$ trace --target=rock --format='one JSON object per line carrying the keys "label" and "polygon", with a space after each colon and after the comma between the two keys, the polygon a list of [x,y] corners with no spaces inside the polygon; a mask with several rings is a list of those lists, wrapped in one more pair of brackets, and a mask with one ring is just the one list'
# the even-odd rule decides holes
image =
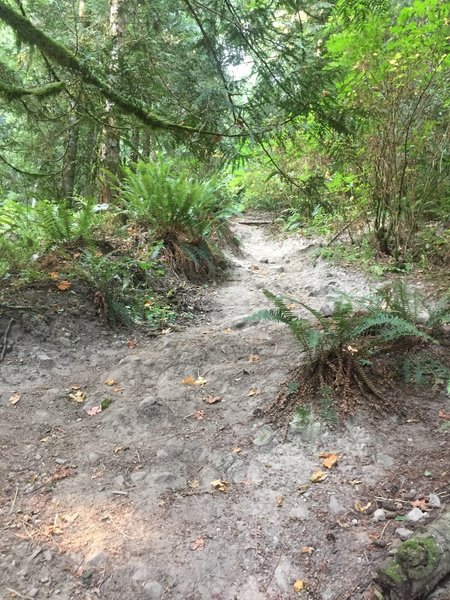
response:
{"label": "rock", "polygon": [[441,506],[441,502],[439,498],[436,494],[432,493],[429,496],[428,505],[429,507],[434,508],[440,508]]}
{"label": "rock", "polygon": [[282,266],[280,266],[277,270],[278,273],[283,273],[285,272],[285,268]]}
{"label": "rock", "polygon": [[66,459],[60,458],[56,458],[55,461],[57,464],[62,465],[66,463],[67,462]]}
{"label": "rock", "polygon": [[96,568],[100,566],[107,561],[107,554],[102,550],[95,550],[87,555],[85,558],[85,566],[91,569]]}
{"label": "rock", "polygon": [[299,504],[295,506],[290,510],[289,514],[289,518],[297,520],[303,520],[308,518],[309,514],[308,508],[307,508],[306,504],[302,503],[299,503]]}
{"label": "rock", "polygon": [[51,561],[53,557],[52,553],[48,550],[47,550],[43,552],[43,557],[45,561],[49,562]]}
{"label": "rock", "polygon": [[253,441],[253,444],[260,447],[267,446],[273,441],[273,434],[272,429],[268,426],[263,426],[260,430],[257,436]]}
{"label": "rock", "polygon": [[151,581],[144,584],[143,588],[144,592],[144,597],[149,600],[159,600],[162,596],[164,589],[160,583],[156,581]]}
{"label": "rock", "polygon": [[421,511],[417,506],[407,513],[407,520],[408,520],[412,522],[417,522],[421,520],[425,515],[425,513]]}
{"label": "rock", "polygon": [[412,489],[404,495],[404,499],[407,500],[414,500],[417,494],[417,493],[416,489]]}
{"label": "rock", "polygon": [[346,512],[346,508],[340,504],[340,503],[335,495],[331,495],[329,501],[329,509],[332,515],[337,516],[342,514]]}
{"label": "rock", "polygon": [[269,259],[267,258],[262,258],[261,260],[260,258],[260,263],[267,264],[269,263]]}
{"label": "rock", "polygon": [[40,366],[43,368],[49,369],[53,367],[55,363],[54,359],[47,355],[47,354],[42,353],[37,355],[37,360]]}
{"label": "rock", "polygon": [[351,522],[353,526],[358,526],[359,523],[358,520],[359,519],[353,518]]}
{"label": "rock", "polygon": [[133,472],[130,476],[130,480],[134,483],[136,483],[142,480],[147,476],[147,472],[145,471],[140,470]]}
{"label": "rock", "polygon": [[408,539],[413,535],[413,531],[410,530],[404,527],[400,527],[402,528],[397,528],[395,531],[402,541],[404,541]]}
{"label": "rock", "polygon": [[386,520],[386,514],[384,510],[382,509],[376,509],[373,514],[372,519],[377,522],[381,522]]}
{"label": "rock", "polygon": [[88,461],[90,464],[94,464],[98,461],[100,457],[97,453],[93,452],[89,452],[88,455]]}
{"label": "rock", "polygon": [[333,316],[334,312],[334,308],[331,304],[327,303],[328,304],[324,304],[320,309],[321,314],[325,317],[328,318]]}
{"label": "rock", "polygon": [[38,596],[39,592],[40,591],[36,588],[32,588],[27,592],[27,596],[30,598],[35,598]]}
{"label": "rock", "polygon": [[394,458],[389,455],[383,453],[379,453],[377,456],[376,460],[377,464],[379,464],[387,468],[391,467],[394,463]]}

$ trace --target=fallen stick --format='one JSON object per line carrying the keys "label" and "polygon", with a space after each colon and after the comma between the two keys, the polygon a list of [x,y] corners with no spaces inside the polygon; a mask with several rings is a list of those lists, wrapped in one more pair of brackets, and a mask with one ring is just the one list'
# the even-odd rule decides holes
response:
{"label": "fallen stick", "polygon": [[400,545],[394,557],[385,561],[378,570],[375,579],[390,600],[415,600],[424,597],[433,590],[440,581],[450,573],[450,510],[441,515],[438,519],[426,527],[426,529]]}
{"label": "fallen stick", "polygon": [[8,335],[11,327],[14,320],[15,319],[11,318],[8,324],[4,335],[3,342],[2,351],[0,357],[0,362],[2,362],[6,353]]}

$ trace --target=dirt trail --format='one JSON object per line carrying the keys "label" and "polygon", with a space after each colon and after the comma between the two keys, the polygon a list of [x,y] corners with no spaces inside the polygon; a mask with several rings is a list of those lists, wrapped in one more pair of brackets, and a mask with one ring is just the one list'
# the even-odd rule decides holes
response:
{"label": "dirt trail", "polygon": [[[318,417],[281,442],[281,434],[252,416],[255,409],[271,402],[299,356],[285,328],[271,323],[250,324],[242,319],[266,303],[261,288],[294,296],[320,309],[340,292],[363,294],[368,286],[362,275],[313,261],[310,242],[300,238],[275,241],[263,227],[236,223],[234,229],[242,241],[242,254],[234,258],[229,280],[205,291],[209,307],[199,324],[149,340],[142,337],[134,350],[127,347],[125,334],[104,334],[98,325],[79,322],[80,331],[36,323],[16,327],[12,335],[13,349],[1,366],[0,391],[0,598],[23,598],[133,600],[268,600],[298,598],[292,587],[296,580],[305,580],[307,591],[301,597],[319,600],[369,599],[367,588],[375,564],[385,557],[398,522],[374,523],[369,515],[354,510],[355,501],[376,503],[375,496],[398,498],[401,493],[437,490],[449,456],[447,438],[435,434],[437,407],[442,405],[442,397],[430,406],[430,423],[390,417],[374,420],[365,415],[356,416],[347,426],[332,430]],[[322,483],[305,488],[312,473],[320,467],[320,451],[341,452],[341,461]],[[114,400],[104,412],[90,417],[86,412],[106,398]],[[71,385],[87,395],[83,405],[68,398]],[[434,477],[425,479],[417,453],[425,457]],[[189,376],[205,378],[205,385],[184,385],[181,380]],[[213,480],[226,480],[226,493],[210,486]],[[19,391],[20,401],[11,406],[9,397]],[[203,399],[218,396],[222,401],[209,405]]]}

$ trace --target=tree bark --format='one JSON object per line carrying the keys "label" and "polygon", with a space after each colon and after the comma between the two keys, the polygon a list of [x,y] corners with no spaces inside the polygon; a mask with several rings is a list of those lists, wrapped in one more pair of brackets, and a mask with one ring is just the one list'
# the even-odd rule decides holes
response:
{"label": "tree bark", "polygon": [[[114,103],[107,99],[105,106],[106,123],[103,129],[102,136],[101,159],[102,181],[100,197],[101,202],[107,204],[111,203],[116,195],[114,188],[114,182],[119,172],[120,158],[120,135],[117,126]],[[114,86],[117,82],[120,69],[119,64],[121,51],[123,44],[125,25],[123,5],[123,0],[110,0],[109,25],[109,35],[111,39],[111,48],[109,72],[109,85]]]}
{"label": "tree bark", "polygon": [[415,600],[424,597],[435,588],[438,583],[450,573],[450,511],[448,511],[427,527],[424,532],[415,535],[409,540],[401,544],[395,556],[382,564],[377,573],[376,581],[387,594],[390,600]]}

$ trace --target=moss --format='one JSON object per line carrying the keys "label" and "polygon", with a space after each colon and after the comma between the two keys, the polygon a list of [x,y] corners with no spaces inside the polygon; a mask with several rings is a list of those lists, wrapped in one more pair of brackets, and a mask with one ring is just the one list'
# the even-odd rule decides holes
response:
{"label": "moss", "polygon": [[382,576],[391,581],[397,583],[401,583],[405,578],[405,577],[399,564],[398,565],[394,560],[381,570]]}
{"label": "moss", "polygon": [[32,96],[42,98],[54,95],[60,92],[64,89],[65,85],[63,82],[58,82],[39,87],[27,88],[8,84],[0,80],[0,94],[4,95],[9,100],[19,99],[24,96]]}
{"label": "moss", "polygon": [[424,537],[413,540],[409,540],[403,544],[399,549],[396,556],[396,561],[401,567],[409,579],[414,580],[424,578],[433,570],[439,559],[439,550],[436,541],[431,537]]}

